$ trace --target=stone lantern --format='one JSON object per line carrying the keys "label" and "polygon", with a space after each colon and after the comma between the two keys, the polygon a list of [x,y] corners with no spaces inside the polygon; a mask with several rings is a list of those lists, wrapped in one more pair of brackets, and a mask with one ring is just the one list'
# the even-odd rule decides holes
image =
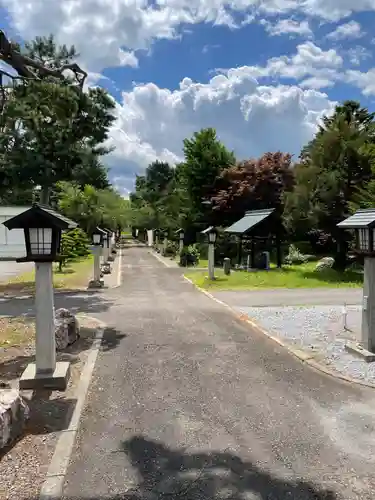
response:
{"label": "stone lantern", "polygon": [[201,234],[204,234],[208,239],[208,273],[210,281],[215,279],[214,272],[215,247],[215,243],[217,238],[217,230],[212,226],[211,226],[201,232]]}
{"label": "stone lantern", "polygon": [[359,355],[369,361],[375,361],[375,209],[369,209],[365,210],[359,210],[353,215],[336,225],[343,230],[349,230],[353,233],[355,238],[354,249],[355,254],[364,256],[364,273],[363,292],[362,315],[361,339],[359,344],[348,343],[346,346],[347,350]]}
{"label": "stone lantern", "polygon": [[60,249],[62,231],[75,228],[77,224],[48,207],[35,204],[30,208],[3,223],[8,229],[24,229],[26,252],[26,257],[17,260],[21,262],[30,261],[35,262],[35,296],[36,318],[36,363],[29,364],[20,379],[20,389],[30,389],[45,388],[59,390],[65,390],[69,377],[70,369],[69,362],[56,363],[55,319],[53,285],[52,262],[57,259]]}

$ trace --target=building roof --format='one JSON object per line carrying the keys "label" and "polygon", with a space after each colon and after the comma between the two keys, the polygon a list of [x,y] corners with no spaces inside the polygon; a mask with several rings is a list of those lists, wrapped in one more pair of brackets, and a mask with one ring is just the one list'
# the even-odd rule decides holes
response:
{"label": "building roof", "polygon": [[266,219],[273,213],[275,209],[268,209],[249,211],[246,212],[244,217],[225,230],[225,232],[229,233],[238,234],[244,234],[248,232],[255,227],[261,223]]}
{"label": "building roof", "polygon": [[62,230],[77,228],[77,223],[53,210],[52,208],[36,204],[33,205],[33,206],[2,223],[9,229],[33,227],[44,227],[40,224],[49,224],[56,226]]}
{"label": "building roof", "polygon": [[337,226],[344,229],[363,228],[369,227],[375,224],[375,209],[363,209],[356,212],[356,213],[339,223]]}
{"label": "building roof", "polygon": [[209,227],[202,231],[201,230],[201,234],[206,234],[215,229],[214,228],[213,226],[209,226]]}

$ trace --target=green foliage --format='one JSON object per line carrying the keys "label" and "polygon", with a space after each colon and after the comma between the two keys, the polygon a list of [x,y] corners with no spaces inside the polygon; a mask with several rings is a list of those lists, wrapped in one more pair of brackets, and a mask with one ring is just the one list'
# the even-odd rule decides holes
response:
{"label": "green foliage", "polygon": [[58,184],[57,189],[58,207],[60,211],[70,218],[74,220],[91,236],[97,226],[102,226],[116,231],[119,228],[128,227],[130,222],[130,208],[129,201],[121,197],[117,192],[110,188],[99,190],[90,185],[85,185],[82,190],[77,184],[63,182]]}
{"label": "green foliage", "polygon": [[305,263],[314,259],[315,257],[311,255],[305,254],[302,253],[297,246],[296,246],[292,244],[289,246],[289,250],[287,255],[284,260],[285,264],[292,265],[304,264]]}
{"label": "green foliage", "polygon": [[195,266],[199,263],[200,255],[200,253],[198,245],[190,245],[188,246],[184,246],[180,254],[180,258],[179,265],[183,267]]}
{"label": "green foliage", "polygon": [[166,249],[165,254],[165,256],[169,257],[173,257],[177,256],[179,248],[178,243],[170,240],[168,240]]}
{"label": "green foliage", "polygon": [[[67,81],[52,77],[40,80],[28,80],[15,87],[5,107],[0,132],[0,185],[9,198],[13,187],[30,190],[37,186],[42,186],[41,199],[42,203],[48,203],[55,184],[60,181],[75,181],[82,186],[89,183],[101,189],[108,186],[107,173],[99,158],[109,151],[102,145],[108,138],[108,130],[115,118],[113,113],[115,102],[104,89],[96,88],[81,92]],[[58,47],[51,36],[47,38],[37,37],[34,41],[25,44],[23,51],[25,55],[51,68],[74,62],[76,55],[75,48]]]}
{"label": "green foliage", "polygon": [[75,229],[65,232],[62,234],[60,246],[60,255],[59,262],[60,270],[65,266],[71,261],[79,258],[86,257],[90,254],[89,247],[89,240],[87,234],[83,230],[79,228],[75,228]]}
{"label": "green foliage", "polygon": [[190,207],[193,214],[194,222],[209,223],[209,215],[205,206],[202,201],[210,199],[215,191],[215,184],[218,177],[224,170],[234,165],[236,160],[233,152],[231,152],[218,140],[215,129],[207,128],[193,134],[193,138],[184,140],[184,161],[180,167],[180,175],[190,200]]}
{"label": "green foliage", "polygon": [[285,214],[286,224],[292,237],[298,239],[313,231],[331,241],[336,252],[335,259],[335,269],[343,269],[347,263],[348,236],[341,230],[337,228],[337,224],[346,217],[357,206],[368,206],[373,191],[374,145],[374,113],[369,113],[367,109],[352,101],[347,101],[337,107],[333,116],[323,118],[323,123],[315,137],[301,152],[301,164],[296,169],[296,182],[295,189],[285,197]]}

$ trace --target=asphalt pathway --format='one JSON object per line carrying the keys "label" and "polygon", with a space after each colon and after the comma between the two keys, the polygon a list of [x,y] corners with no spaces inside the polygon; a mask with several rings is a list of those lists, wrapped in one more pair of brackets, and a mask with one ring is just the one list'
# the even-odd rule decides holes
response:
{"label": "asphalt pathway", "polygon": [[112,349],[103,348],[98,357],[76,445],[65,482],[64,498],[144,500],[168,499],[203,500],[296,500],[371,499],[375,485],[375,393],[368,389],[349,385],[316,372],[305,366],[269,340],[234,318],[226,309],[196,290],[183,280],[180,269],[167,268],[144,248],[128,248],[123,255],[123,285],[107,294],[110,305],[96,315],[112,327],[106,333],[112,340]]}

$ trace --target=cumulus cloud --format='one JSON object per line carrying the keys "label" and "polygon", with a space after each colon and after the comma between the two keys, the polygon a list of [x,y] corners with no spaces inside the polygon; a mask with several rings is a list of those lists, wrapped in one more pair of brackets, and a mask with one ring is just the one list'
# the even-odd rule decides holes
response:
{"label": "cumulus cloud", "polygon": [[366,72],[363,72],[355,70],[348,70],[345,75],[347,82],[355,85],[361,89],[364,95],[368,96],[375,95],[375,67]]}
{"label": "cumulus cloud", "polygon": [[182,80],[178,89],[173,91],[161,88],[151,83],[136,86],[131,91],[122,93],[122,100],[117,109],[117,122],[111,133],[111,144],[117,148],[110,158],[113,176],[121,180],[131,190],[134,173],[141,171],[156,158],[174,163],[181,160],[183,139],[190,136],[196,131],[204,127],[215,127],[221,140],[241,158],[257,156],[268,150],[282,150],[298,154],[300,149],[311,137],[321,116],[331,112],[334,105],[324,93],[311,89],[304,90],[296,86],[262,86],[253,75],[251,69],[241,68],[214,76],[207,84],[193,82],[189,77]]}
{"label": "cumulus cloud", "polygon": [[311,36],[312,34],[308,21],[305,20],[300,22],[294,20],[290,18],[282,19],[274,24],[272,22],[263,19],[261,22],[264,26],[266,30],[271,36],[290,35],[300,35]]}
{"label": "cumulus cloud", "polygon": [[[270,58],[264,67],[258,66],[246,67],[239,70],[246,72],[256,78],[269,77],[299,80],[308,76],[333,81],[338,78],[340,68],[343,66],[343,58],[333,49],[323,50],[312,42],[308,41],[297,46],[295,55],[289,56],[283,56]],[[237,72],[238,68],[229,71]]]}
{"label": "cumulus cloud", "polygon": [[339,25],[336,29],[327,35],[328,39],[336,40],[351,39],[359,38],[363,36],[365,32],[362,32],[361,25],[353,20],[347,23]]}
{"label": "cumulus cloud", "polygon": [[[92,71],[99,72],[105,67],[125,65],[137,66],[136,52],[140,50],[148,50],[154,40],[176,38],[182,26],[193,25],[202,22],[225,25],[233,28],[244,23],[253,22],[256,15],[267,13],[282,15],[308,15],[326,20],[340,20],[353,12],[368,11],[375,11],[375,0],[217,0],[143,0],[46,0],[0,0],[9,13],[16,30],[26,39],[53,32],[56,36],[59,42],[74,44],[79,50],[82,62]],[[308,33],[308,25],[305,20],[299,24],[285,18],[273,26],[274,34],[287,30],[291,33]]]}

